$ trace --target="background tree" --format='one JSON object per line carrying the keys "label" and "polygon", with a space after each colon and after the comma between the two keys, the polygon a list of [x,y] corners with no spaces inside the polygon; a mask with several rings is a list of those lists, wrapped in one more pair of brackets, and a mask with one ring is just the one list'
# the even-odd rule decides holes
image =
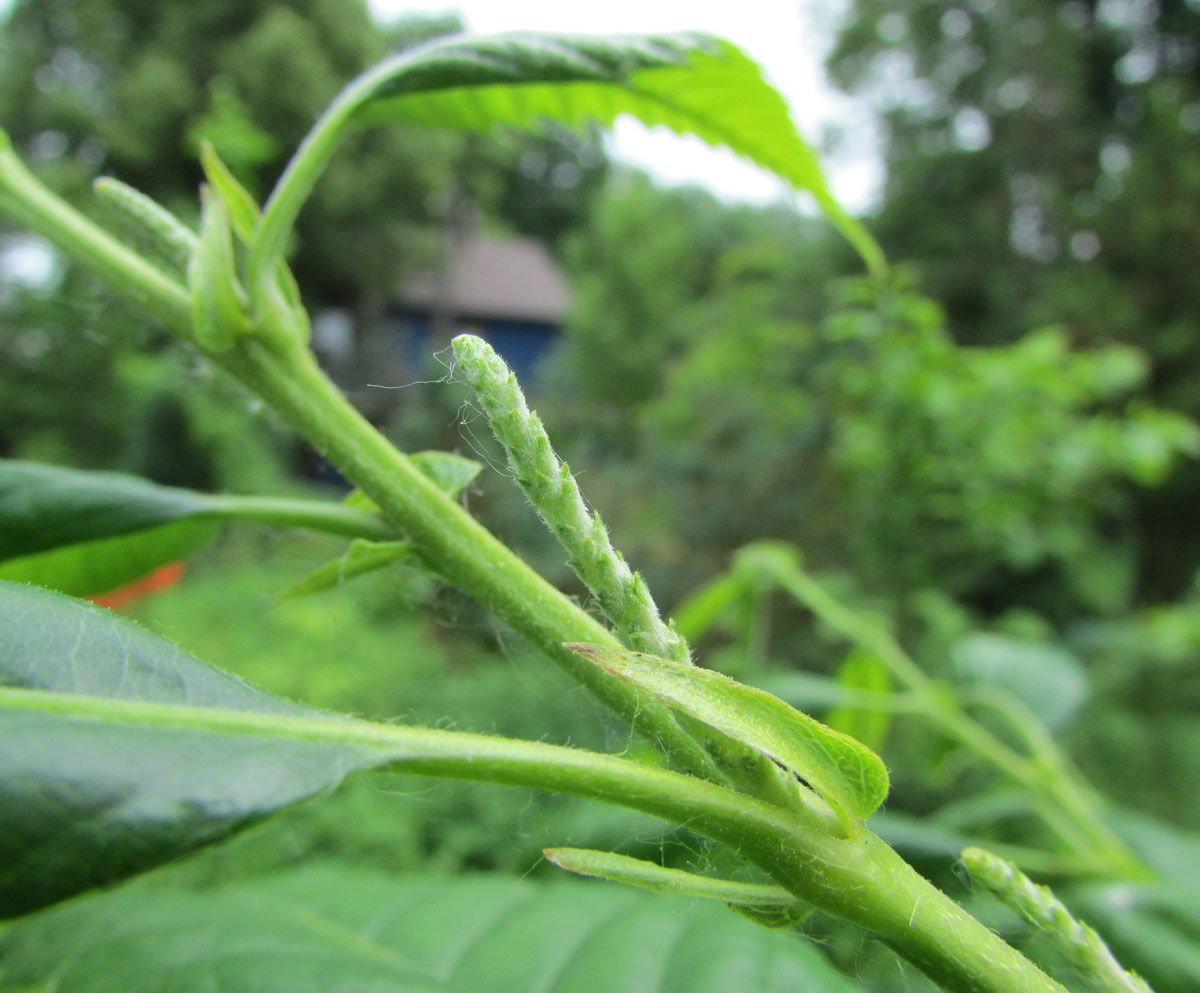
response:
{"label": "background tree", "polygon": [[[1029,327],[1050,321],[1064,326],[1076,343],[1130,342],[1148,353],[1152,367],[1150,386],[1154,398],[1192,416],[1200,412],[1200,288],[1191,269],[1200,252],[1200,169],[1194,151],[1200,129],[1200,7],[1185,0],[993,0],[952,4],[915,0],[856,0],[828,63],[835,81],[873,101],[884,121],[888,178],[875,227],[891,258],[918,262],[930,293],[945,305],[957,340],[984,343],[1011,341]],[[1168,488],[1139,498],[1138,525],[1143,535],[1139,584],[1147,597],[1171,596],[1185,585],[1197,566],[1200,532],[1183,511],[1200,497],[1200,473],[1193,467],[1178,474]]]}
{"label": "background tree", "polygon": [[[200,141],[208,140],[252,194],[265,196],[293,149],[342,84],[386,54],[462,28],[456,15],[413,16],[382,26],[372,21],[363,1],[304,0],[163,4],[126,0],[46,3],[22,0],[0,29],[0,117],[16,145],[54,187],[95,213],[89,182],[100,172],[137,186],[189,221],[196,215]],[[298,226],[293,266],[311,312],[335,307],[350,314],[358,343],[367,355],[386,333],[385,312],[406,272],[436,263],[448,199],[469,195],[487,223],[509,227],[552,243],[578,222],[606,167],[595,136],[478,136],[468,140],[444,132],[387,127],[351,138],[320,183]],[[65,267],[52,291],[11,291],[0,303],[0,393],[0,452],[136,470],[161,481],[203,487],[264,488],[256,469],[276,460],[267,424],[251,457],[227,457],[228,447],[206,444],[221,421],[220,404],[208,411],[185,387],[190,366],[169,341],[161,340],[162,376],[147,375],[143,339],[157,334],[129,310],[98,294],[87,308],[77,303],[82,277]],[[96,431],[85,440],[72,436],[82,402]],[[85,349],[64,347],[78,336],[80,323],[92,329],[96,340]],[[237,448],[253,444],[241,430]]]}

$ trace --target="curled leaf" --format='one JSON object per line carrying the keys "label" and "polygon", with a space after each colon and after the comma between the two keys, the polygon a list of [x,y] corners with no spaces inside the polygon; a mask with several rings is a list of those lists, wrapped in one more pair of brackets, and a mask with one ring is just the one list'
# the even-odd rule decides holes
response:
{"label": "curled leaf", "polygon": [[201,144],[200,157],[205,176],[210,185],[220,196],[228,211],[233,230],[241,240],[248,241],[252,238],[260,216],[260,208],[254,199],[218,156],[210,141],[204,140]]}
{"label": "curled leaf", "polygon": [[570,644],[570,648],[609,671],[727,737],[762,754],[796,775],[833,809],[847,834],[855,831],[855,820],[865,819],[879,807],[887,795],[889,780],[882,760],[862,743],[822,724],[770,694],[698,666],[685,666],[658,657],[598,645]]}

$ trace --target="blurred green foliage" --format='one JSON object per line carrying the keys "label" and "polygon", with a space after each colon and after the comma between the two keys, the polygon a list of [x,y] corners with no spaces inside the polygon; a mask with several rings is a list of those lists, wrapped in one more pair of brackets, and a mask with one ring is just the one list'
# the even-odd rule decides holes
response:
{"label": "blurred green foliage", "polygon": [[787,242],[802,237],[802,223],[783,230],[772,215],[755,219],[697,196],[663,195],[634,184],[608,193],[574,246],[580,292],[557,363],[570,385],[568,421],[586,458],[613,461],[620,492],[603,492],[602,503],[652,543],[651,560],[670,563],[675,582],[694,585],[721,570],[734,549],[765,534],[796,542],[817,565],[846,570],[866,590],[899,606],[916,591],[934,589],[991,617],[1022,605],[1058,621],[1084,614],[1114,614],[1134,604],[1143,578],[1144,542],[1132,519],[1138,490],[1161,485],[1183,457],[1200,453],[1200,433],[1187,417],[1156,407],[1144,395],[1150,371],[1142,354],[1125,344],[1073,350],[1063,329],[1041,328],[1008,345],[966,346],[955,343],[939,305],[917,293],[903,273],[887,288],[862,280],[814,285],[822,263]]}
{"label": "blurred green foliage", "polygon": [[[849,7],[828,64],[834,79],[882,114],[887,177],[875,230],[891,259],[919,264],[925,287],[947,308],[953,333],[960,342],[1012,342],[1032,327],[1054,321],[1079,345],[1122,341],[1143,350],[1150,362],[1149,393],[1156,402],[1196,418],[1200,410],[1200,289],[1193,271],[1200,250],[1200,161],[1195,154],[1200,123],[1200,8],[1185,0],[1103,0],[1099,2],[1020,0],[942,4],[916,0],[856,0]],[[1200,562],[1200,538],[1189,510],[1200,492],[1200,468],[1189,466],[1158,492],[1140,494],[1130,525],[1145,533],[1146,581],[1156,597],[1174,597],[1186,587]]]}

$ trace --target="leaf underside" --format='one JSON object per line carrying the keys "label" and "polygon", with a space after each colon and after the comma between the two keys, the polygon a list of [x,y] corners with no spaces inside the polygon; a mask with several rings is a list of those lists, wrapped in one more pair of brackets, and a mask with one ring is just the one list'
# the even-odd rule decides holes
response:
{"label": "leaf underside", "polygon": [[785,180],[796,191],[808,191],[874,271],[885,267],[880,249],[864,228],[843,209],[829,190],[813,148],[798,134],[783,98],[764,80],[757,64],[733,44],[700,34],[635,37],[552,36],[514,33],[480,38],[462,37],[440,40],[388,60],[369,73],[368,85],[361,86],[355,116],[360,123],[402,122],[445,128],[484,130],[500,125],[527,128],[545,119],[574,126],[591,120],[608,127],[622,114],[631,114],[649,126],[663,126],[681,134],[694,134],[710,144],[725,146]]}

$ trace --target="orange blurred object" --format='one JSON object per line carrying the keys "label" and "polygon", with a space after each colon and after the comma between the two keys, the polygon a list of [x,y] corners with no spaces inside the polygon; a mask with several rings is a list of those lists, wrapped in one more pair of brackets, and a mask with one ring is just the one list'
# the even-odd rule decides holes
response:
{"label": "orange blurred object", "polygon": [[145,576],[110,591],[86,598],[95,604],[112,609],[118,610],[132,603],[150,593],[170,588],[178,584],[185,572],[185,564],[180,560],[162,566]]}

